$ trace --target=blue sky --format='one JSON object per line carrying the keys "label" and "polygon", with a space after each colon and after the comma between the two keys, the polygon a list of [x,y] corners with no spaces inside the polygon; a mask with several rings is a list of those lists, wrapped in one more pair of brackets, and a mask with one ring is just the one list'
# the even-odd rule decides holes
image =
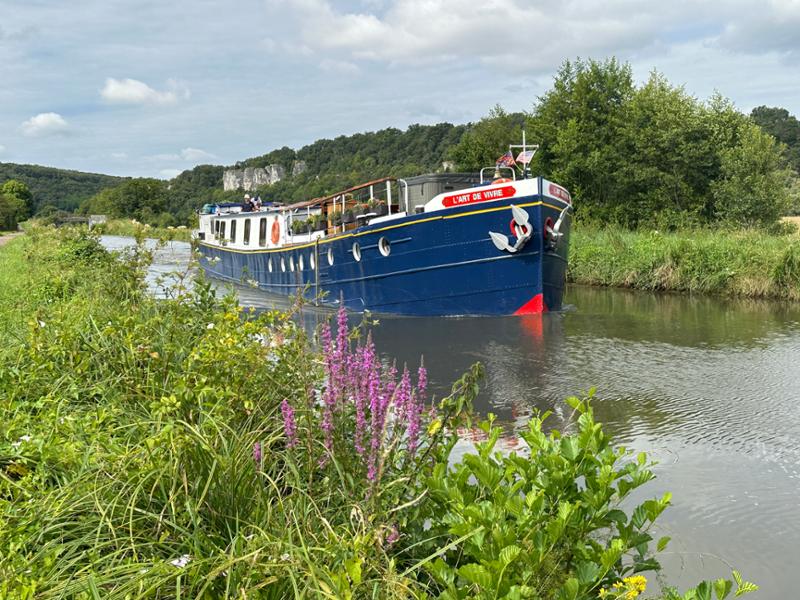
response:
{"label": "blue sky", "polygon": [[0,161],[31,163],[111,174],[166,177],[201,163],[227,164],[286,145],[298,148],[319,138],[415,123],[464,122],[481,118],[496,102],[511,110],[530,110],[537,96],[547,90],[561,61],[579,56],[601,58],[613,55],[630,62],[639,81],[654,67],[695,95],[705,99],[717,89],[745,112],[758,105],[782,106],[800,115],[800,0],[745,1],[555,0],[348,0],[235,0],[231,2],[131,0],[0,0]]}

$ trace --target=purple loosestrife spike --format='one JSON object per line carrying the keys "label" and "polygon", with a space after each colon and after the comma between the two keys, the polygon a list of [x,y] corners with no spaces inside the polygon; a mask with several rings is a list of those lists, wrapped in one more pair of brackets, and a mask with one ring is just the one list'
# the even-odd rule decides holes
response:
{"label": "purple loosestrife spike", "polygon": [[257,467],[260,466],[261,461],[262,457],[262,450],[260,442],[255,442],[253,446],[253,459]]}
{"label": "purple loosestrife spike", "polygon": [[391,546],[397,542],[400,538],[400,534],[396,525],[392,525],[387,534],[385,538],[385,542],[387,546]]}
{"label": "purple loosestrife spike", "polygon": [[406,420],[410,413],[410,404],[412,400],[412,390],[410,374],[406,366],[404,368],[400,383],[395,394],[395,408],[398,421],[402,422]]}
{"label": "purple loosestrife spike", "polygon": [[284,431],[288,441],[287,446],[292,449],[297,443],[297,434],[295,416],[293,407],[288,403],[287,399],[284,399],[281,404],[281,411],[283,416],[284,426]]}
{"label": "purple loosestrife spike", "polygon": [[417,393],[423,405],[426,399],[427,389],[427,371],[423,364],[421,364],[418,370],[418,378]]}

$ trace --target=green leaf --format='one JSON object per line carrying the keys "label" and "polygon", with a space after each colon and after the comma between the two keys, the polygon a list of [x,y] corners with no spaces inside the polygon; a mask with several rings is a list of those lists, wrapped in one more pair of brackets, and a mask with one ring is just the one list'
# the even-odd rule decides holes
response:
{"label": "green leaf", "polygon": [[571,462],[576,460],[580,453],[578,441],[576,438],[570,436],[562,438],[560,446],[561,454]]}
{"label": "green leaf", "polygon": [[593,584],[600,572],[600,568],[596,563],[590,562],[581,562],[576,569],[576,575],[580,584],[585,585]]}
{"label": "green leaf", "polygon": [[521,548],[515,545],[509,545],[502,549],[500,553],[500,561],[504,566],[508,565],[512,562],[518,557],[521,552]]}
{"label": "green leaf", "polygon": [[660,538],[657,543],[657,551],[660,552],[664,550],[667,546],[671,539],[669,536],[665,536],[661,538]]}
{"label": "green leaf", "polygon": [[361,583],[362,570],[361,567],[363,560],[359,557],[354,557],[344,561],[344,565],[348,575],[353,584],[358,585]]}
{"label": "green leaf", "polygon": [[492,589],[493,578],[489,571],[481,565],[475,563],[471,563],[461,566],[458,570],[459,574],[465,579],[470,582],[477,585],[485,590],[489,590]]}
{"label": "green leaf", "polygon": [[724,600],[729,594],[731,590],[732,586],[732,582],[729,580],[723,578],[719,578],[714,583],[714,588],[716,596],[718,600]]}
{"label": "green leaf", "polygon": [[734,570],[733,569],[732,574],[737,584],[737,589],[735,595],[737,597],[754,591],[758,591],[759,587],[753,583],[744,581],[741,575],[738,571]]}
{"label": "green leaf", "polygon": [[570,578],[565,582],[560,591],[559,598],[561,600],[575,600],[578,595],[580,587],[578,580],[575,578]]}

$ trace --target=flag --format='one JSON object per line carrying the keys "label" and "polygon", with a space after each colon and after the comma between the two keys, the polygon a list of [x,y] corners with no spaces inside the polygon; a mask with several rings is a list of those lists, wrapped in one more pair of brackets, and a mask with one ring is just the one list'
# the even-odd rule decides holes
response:
{"label": "flag", "polygon": [[516,162],[524,164],[528,164],[531,160],[535,154],[535,150],[526,150],[519,153],[516,159]]}
{"label": "flag", "polygon": [[504,154],[504,155],[497,159],[496,166],[500,167],[501,166],[505,166],[510,167],[515,165],[514,157],[510,150]]}

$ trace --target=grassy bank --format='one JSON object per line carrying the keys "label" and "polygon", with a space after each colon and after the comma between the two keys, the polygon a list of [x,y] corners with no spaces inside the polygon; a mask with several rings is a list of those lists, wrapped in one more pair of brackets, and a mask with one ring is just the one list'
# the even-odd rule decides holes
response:
{"label": "grassy bank", "polygon": [[691,292],[737,296],[800,300],[800,235],[796,233],[775,235],[760,231],[695,230],[672,233],[629,231],[612,228],[601,229],[577,226],[572,231],[568,277],[570,282],[591,285],[623,287],[655,291]]}
{"label": "grassy bank", "polygon": [[[645,455],[634,457],[617,448],[594,420],[589,399],[568,399],[574,416],[564,433],[546,430],[536,417],[521,434],[527,449],[523,455],[495,452],[500,432],[489,420],[481,423],[470,409],[481,371],[477,365],[456,384],[447,399],[428,399],[425,367],[409,369],[381,357],[364,329],[349,330],[342,312],[335,330],[324,326],[315,345],[285,313],[251,314],[230,298],[218,298],[203,280],[163,301],[148,296],[143,278],[150,256],[142,247],[112,257],[85,229],[34,229],[0,249],[0,497],[0,598],[160,599],[401,598],[582,600],[596,597],[633,599],[646,594],[647,581],[639,573],[658,569],[656,556],[669,541],[651,539],[652,525],[669,504],[669,495],[632,506],[631,493],[654,477]],[[673,599],[724,598],[733,584],[717,579],[681,596],[667,590],[646,596]],[[457,458],[450,454],[463,427],[475,429],[476,451]],[[755,587],[739,581],[741,592]]]}

